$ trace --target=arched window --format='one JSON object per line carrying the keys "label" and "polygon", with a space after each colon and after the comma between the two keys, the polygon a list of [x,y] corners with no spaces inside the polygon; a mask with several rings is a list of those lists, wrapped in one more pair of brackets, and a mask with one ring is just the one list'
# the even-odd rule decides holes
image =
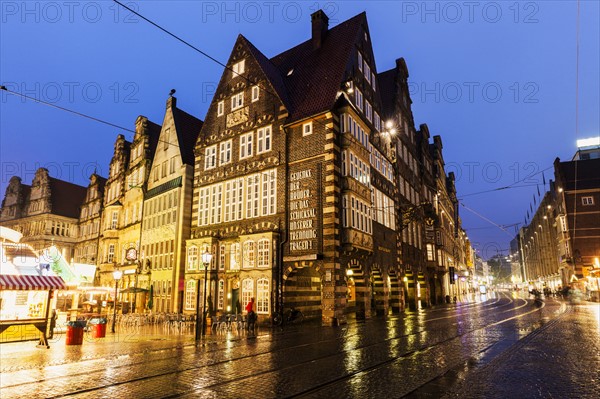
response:
{"label": "arched window", "polygon": [[270,240],[266,239],[262,239],[258,241],[258,250],[257,263],[257,267],[270,267]]}
{"label": "arched window", "polygon": [[249,303],[252,297],[254,297],[254,281],[251,279],[244,279],[242,282],[242,287],[241,304],[243,308]]}
{"label": "arched window", "polygon": [[254,268],[255,264],[255,260],[256,255],[255,250],[255,242],[250,240],[244,242],[243,249],[243,256],[242,267],[245,268]]}
{"label": "arched window", "polygon": [[185,309],[188,310],[195,310],[196,306],[196,280],[189,280],[186,285],[185,300]]}
{"label": "arched window", "polygon": [[188,270],[197,270],[198,266],[198,247],[196,246],[192,246],[188,248]]}
{"label": "arched window", "polygon": [[268,278],[262,278],[257,281],[257,288],[256,305],[256,309],[257,313],[266,314],[270,314],[270,284]]}

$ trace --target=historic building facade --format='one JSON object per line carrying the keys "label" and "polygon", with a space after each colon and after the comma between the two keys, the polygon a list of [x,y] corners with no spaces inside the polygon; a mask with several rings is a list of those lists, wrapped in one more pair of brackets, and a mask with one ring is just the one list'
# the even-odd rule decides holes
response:
{"label": "historic building facade", "polygon": [[95,173],[90,176],[89,186],[88,184],[84,201],[81,206],[78,223],[79,227],[75,249],[75,257],[74,259],[76,263],[91,264],[96,265],[97,261],[100,230],[102,219],[104,190],[106,179]]}
{"label": "historic building facade", "polygon": [[109,173],[105,184],[98,250],[97,279],[100,285],[109,287],[114,285],[113,272],[123,259],[125,254],[120,252],[119,239],[119,231],[123,223],[123,207],[126,182],[127,167],[129,162],[130,149],[131,143],[120,133],[115,140],[113,155],[109,167]]}
{"label": "historic building facade", "polygon": [[588,159],[580,159],[580,150],[573,160],[562,162],[557,158],[554,163],[554,171],[555,181],[550,180],[549,189],[543,196],[527,225],[520,229],[518,236],[518,258],[521,263],[525,280],[540,289],[545,286],[553,289],[575,284],[580,289],[594,292],[596,300],[600,299],[598,280],[600,273],[600,177],[600,158],[585,157]]}
{"label": "historic building facade", "polygon": [[[401,311],[407,298],[416,305],[420,299],[425,306],[442,294],[431,294],[424,255],[425,222],[432,219],[438,190],[448,191],[446,181],[435,182],[433,160],[428,142],[419,142],[410,110],[406,65],[399,59],[396,69],[378,75],[365,13],[329,29],[327,16],[320,10],[312,15],[312,38],[270,59],[242,36],[238,37],[208,112],[196,148],[191,234],[186,247],[184,312],[196,312],[197,294],[203,295],[206,274],[210,312],[231,312],[242,309],[252,297],[256,298],[256,311],[263,320],[276,311],[294,307],[302,309],[305,315],[319,317],[325,325],[344,323],[349,312],[361,317]],[[455,193],[444,194],[447,202],[446,230],[455,222]],[[201,259],[204,252],[213,254],[207,271]],[[443,173],[443,160],[435,177]],[[420,182],[426,174],[428,186]]]}
{"label": "historic building facade", "polygon": [[192,182],[194,174],[194,147],[203,122],[177,107],[177,99],[171,95],[167,100],[165,114],[151,163],[146,163],[144,169],[148,176],[146,188],[143,198],[143,222],[141,227],[140,252],[139,260],[146,277],[151,281],[153,296],[153,310],[160,312],[181,312],[183,308],[183,292],[184,288],[183,271],[185,256],[185,241],[189,238],[191,221]]}
{"label": "historic building facade", "polygon": [[587,279],[591,270],[600,270],[600,172],[600,158],[578,159],[570,161],[562,162],[557,158],[554,163],[556,207],[555,215],[555,222],[557,226],[559,270],[563,285],[579,279]]}
{"label": "historic building facade", "polygon": [[22,242],[30,245],[38,251],[55,246],[66,261],[71,262],[75,255],[75,250],[78,234],[78,226],[79,210],[84,200],[86,193],[86,188],[50,176],[48,170],[40,167],[36,172],[31,185],[22,184],[21,179],[15,176],[11,178],[7,187],[0,212],[0,225],[16,230],[23,234]]}
{"label": "historic building facade", "polygon": [[[204,123],[179,109],[171,92],[161,127],[139,116],[132,143],[121,134],[116,139],[107,180],[93,174],[74,217],[81,227],[75,256],[80,262],[98,264],[96,284],[114,287],[113,270],[124,271],[120,287],[152,291],[153,311],[195,313],[206,284],[210,312],[240,312],[251,298],[256,298],[256,310],[262,320],[291,307],[301,308],[306,316],[320,318],[325,325],[344,323],[349,315],[365,318],[443,302],[450,293],[450,270],[468,264],[468,241],[460,226],[453,175],[445,175],[440,136],[431,137],[426,125],[415,128],[408,86],[408,68],[401,58],[392,69],[378,74],[365,12],[331,28],[323,10],[311,15],[311,38],[269,59],[241,34],[234,45]],[[10,206],[29,195],[29,188],[20,188],[17,180],[9,186],[1,217],[23,211]],[[135,310],[140,311],[146,298],[134,295],[123,302],[140,301]],[[202,262],[203,253],[213,255],[209,265]]]}

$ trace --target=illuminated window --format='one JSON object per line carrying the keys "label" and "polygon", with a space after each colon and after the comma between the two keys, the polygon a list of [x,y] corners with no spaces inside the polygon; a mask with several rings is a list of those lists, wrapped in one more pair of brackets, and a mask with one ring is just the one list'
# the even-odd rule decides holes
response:
{"label": "illuminated window", "polygon": [[231,97],[231,107],[232,111],[240,108],[243,107],[244,99],[244,94],[245,93],[241,92],[236,94]]}
{"label": "illuminated window", "polygon": [[189,280],[186,285],[185,304],[185,309],[188,310],[195,310],[196,306],[196,284],[197,284],[196,280]]}
{"label": "illuminated window", "polygon": [[241,302],[243,309],[249,303],[252,297],[254,297],[254,283],[252,279],[245,279],[242,281],[241,288],[242,292],[241,293]]}
{"label": "illuminated window", "polygon": [[363,96],[361,91],[357,89],[355,91],[355,103],[358,109],[360,109],[362,112],[363,110]]}
{"label": "illuminated window", "polygon": [[253,156],[253,132],[249,132],[251,133],[247,133],[240,136],[240,149],[239,158],[242,159]]}
{"label": "illuminated window", "polygon": [[217,308],[220,309],[224,309],[224,279],[223,281],[222,279],[218,281],[217,300]]}
{"label": "illuminated window", "polygon": [[112,214],[111,223],[110,228],[112,229],[116,229],[118,225],[118,211],[113,211]]}
{"label": "illuminated window", "polygon": [[232,142],[233,141],[230,140],[223,142],[222,141],[219,145],[219,165],[223,165],[231,162],[231,154]]}
{"label": "illuminated window", "polygon": [[243,249],[243,257],[242,268],[253,268],[255,265],[256,256],[255,247],[255,241],[249,240],[244,242]]}
{"label": "illuminated window", "polygon": [[270,125],[265,127],[257,130],[257,154],[263,153],[271,150],[272,143],[271,140],[271,136],[272,130]]}
{"label": "illuminated window", "polygon": [[221,244],[219,248],[219,270],[223,270],[225,269],[226,255],[226,248],[224,244]]}
{"label": "illuminated window", "polygon": [[238,243],[232,243],[230,249],[230,256],[229,269],[232,270],[239,270],[240,268],[239,262],[240,244]]}
{"label": "illuminated window", "polygon": [[269,280],[265,278],[257,279],[257,285],[256,308],[256,312],[260,314],[270,314],[269,304],[270,292],[270,287]]}
{"label": "illuminated window", "polygon": [[311,135],[313,131],[312,121],[307,123],[303,124],[302,128],[303,132],[303,136]]}
{"label": "illuminated window", "polygon": [[205,150],[205,164],[204,169],[207,170],[216,167],[216,145],[212,145],[214,146],[207,147]]}
{"label": "illuminated window", "polygon": [[188,250],[188,270],[197,270],[198,264],[198,247],[196,246],[191,246]]}
{"label": "illuminated window", "polygon": [[434,261],[434,253],[435,255],[434,249],[434,245],[432,244],[427,244],[427,260],[430,261]]}
{"label": "illuminated window", "polygon": [[257,267],[270,267],[270,240],[266,239],[262,239],[258,241],[258,250],[257,263]]}
{"label": "illuminated window", "polygon": [[245,61],[244,59],[232,65],[232,78],[234,78],[244,73],[245,69]]}
{"label": "illuminated window", "polygon": [[112,263],[114,260],[115,245],[114,244],[110,244],[108,247],[107,261],[108,263]]}
{"label": "illuminated window", "polygon": [[359,51],[358,54],[358,67],[359,71],[363,72],[363,58],[361,53]]}

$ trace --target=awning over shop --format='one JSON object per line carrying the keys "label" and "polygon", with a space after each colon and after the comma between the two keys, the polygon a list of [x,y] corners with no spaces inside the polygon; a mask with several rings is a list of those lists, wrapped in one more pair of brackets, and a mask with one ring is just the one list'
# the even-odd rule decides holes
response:
{"label": "awning over shop", "polygon": [[46,276],[24,275],[0,275],[0,289],[5,290],[43,290],[57,289],[62,290],[68,288],[62,278],[57,276]]}

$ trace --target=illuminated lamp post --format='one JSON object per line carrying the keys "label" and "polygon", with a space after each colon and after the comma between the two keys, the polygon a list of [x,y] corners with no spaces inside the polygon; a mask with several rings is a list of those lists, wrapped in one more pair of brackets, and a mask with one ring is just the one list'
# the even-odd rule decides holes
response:
{"label": "illuminated lamp post", "polygon": [[112,333],[115,333],[115,327],[117,311],[117,297],[118,283],[121,278],[123,273],[119,270],[115,270],[114,272],[113,270],[113,278],[115,281],[115,285],[114,306],[113,314],[112,329]]}
{"label": "illuminated lamp post", "polygon": [[212,254],[207,251],[202,255],[202,259],[204,266],[205,270],[204,277],[204,283],[203,302],[203,306],[202,329],[202,335],[205,335],[206,329],[206,317],[207,311],[206,307],[207,293],[207,278],[208,268],[211,262],[212,258]]}
{"label": "illuminated lamp post", "polygon": [[208,268],[212,259],[212,254],[207,251],[202,254],[202,260],[204,267],[204,285],[202,315],[202,329],[199,328],[200,314],[199,298],[200,292],[200,288],[199,279],[197,282],[196,305],[196,325],[195,338],[197,342],[200,338],[200,335],[205,336],[206,314],[206,292],[207,288]]}

